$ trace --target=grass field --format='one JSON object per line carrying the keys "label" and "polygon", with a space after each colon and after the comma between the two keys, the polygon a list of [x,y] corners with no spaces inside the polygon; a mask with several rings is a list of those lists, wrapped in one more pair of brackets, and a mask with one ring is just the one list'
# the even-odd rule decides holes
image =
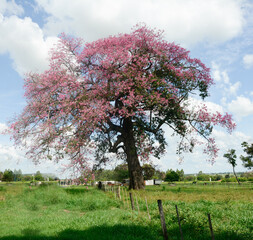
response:
{"label": "grass field", "polygon": [[[145,191],[133,192],[136,211],[130,210],[130,200],[125,198],[129,195],[127,191],[121,191],[121,200],[117,199],[114,192],[103,192],[94,188],[76,187],[63,188],[56,186],[50,186],[30,187],[25,184],[0,184],[0,238],[5,240],[42,239],[54,240],[59,239],[97,239],[101,240],[110,239],[124,239],[128,240],[139,239],[163,239],[159,214],[157,204],[158,199],[162,199],[169,239],[180,239],[175,203],[178,207],[182,228],[185,240],[200,240],[211,239],[208,222],[207,213],[211,214],[213,228],[216,240],[252,240],[253,224],[253,190],[252,185],[244,185],[240,187],[235,185],[214,185],[206,186],[200,185],[182,184],[174,186],[167,185],[146,187]],[[145,198],[147,199],[151,220],[149,220],[146,208]],[[136,199],[139,207],[137,211]]]}

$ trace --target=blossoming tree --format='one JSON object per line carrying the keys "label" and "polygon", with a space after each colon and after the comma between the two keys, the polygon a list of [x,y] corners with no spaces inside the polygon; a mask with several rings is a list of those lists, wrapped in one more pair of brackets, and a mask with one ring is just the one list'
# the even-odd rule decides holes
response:
{"label": "blossoming tree", "polygon": [[191,58],[188,51],[173,43],[166,42],[163,38],[162,32],[150,29],[145,26],[138,26],[129,34],[122,34],[84,44],[82,40],[62,35],[60,42],[51,54],[50,68],[42,74],[28,73],[25,79],[25,96],[27,100],[27,105],[11,126],[11,131],[16,144],[20,144],[28,148],[27,155],[37,161],[46,157],[57,161],[68,156],[72,166],[81,169],[86,169],[92,154],[100,164],[110,160],[109,153],[115,153],[117,157],[123,159],[127,162],[130,176],[130,189],[144,189],[144,183],[140,162],[151,156],[159,157],[164,153],[166,145],[163,126],[168,125],[175,133],[181,137],[177,150],[179,154],[183,151],[191,151],[198,138],[190,136],[202,136],[206,142],[205,153],[209,154],[212,160],[217,156],[217,149],[214,140],[210,136],[214,125],[219,125],[232,131],[235,126],[229,114],[210,113],[205,105],[196,107],[189,107],[189,100],[192,95],[197,94],[203,99],[208,96],[208,89],[213,83],[208,69],[200,60]]}

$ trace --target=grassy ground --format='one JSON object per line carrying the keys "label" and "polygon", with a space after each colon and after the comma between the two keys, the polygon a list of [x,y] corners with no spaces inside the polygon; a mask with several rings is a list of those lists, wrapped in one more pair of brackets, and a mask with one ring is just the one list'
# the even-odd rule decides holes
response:
{"label": "grassy ground", "polygon": [[[253,227],[253,190],[251,186],[240,187],[188,185],[171,186],[167,185],[147,187],[145,191],[133,192],[136,211],[130,211],[130,200],[125,196],[129,196],[127,191],[121,191],[121,201],[116,198],[114,192],[104,192],[91,188],[79,187],[63,188],[56,186],[30,187],[24,184],[14,184],[10,185],[2,184],[0,188],[0,240],[43,239],[53,240],[60,239],[87,239],[91,240],[118,239],[132,240],[137,239],[149,240],[154,239],[163,239],[157,203],[158,199],[162,199],[169,239],[180,239],[175,204],[178,206],[182,228],[185,240],[200,240],[211,239],[208,224],[207,212],[211,214],[213,227],[216,240],[251,240]],[[151,222],[147,215],[145,197],[147,200],[151,217]],[[139,207],[137,211],[136,199]]]}

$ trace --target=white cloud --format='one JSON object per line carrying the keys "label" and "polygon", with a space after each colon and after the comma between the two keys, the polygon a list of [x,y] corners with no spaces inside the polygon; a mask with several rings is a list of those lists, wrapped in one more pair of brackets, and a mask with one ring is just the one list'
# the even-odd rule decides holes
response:
{"label": "white cloud", "polygon": [[225,90],[223,93],[223,94],[230,95],[236,95],[241,85],[241,84],[238,80],[236,83],[232,84],[230,81],[229,74],[228,76],[227,70],[220,70],[220,66],[218,65],[214,62],[212,62],[212,76],[215,81],[219,84],[219,87]]}
{"label": "white cloud", "polygon": [[248,54],[243,57],[243,61],[245,66],[245,68],[249,68],[253,67],[253,54]]}
{"label": "white cloud", "polygon": [[226,70],[222,71],[220,70],[220,66],[218,65],[214,62],[212,62],[212,76],[215,81],[226,84],[229,84],[230,82],[228,74]]}
{"label": "white cloud", "polygon": [[4,131],[7,130],[8,127],[7,126],[5,123],[0,123],[0,135],[1,133],[2,132]]}
{"label": "white cloud", "polygon": [[187,153],[183,154],[185,160],[180,164],[178,160],[179,156],[175,154],[177,145],[179,138],[176,136],[171,136],[173,131],[167,127],[163,129],[165,129],[165,134],[168,144],[167,151],[165,155],[160,161],[156,159],[155,163],[160,166],[161,169],[165,171],[171,168],[175,170],[178,169],[184,169],[184,173],[197,173],[201,171],[208,173],[215,172],[232,172],[231,165],[227,163],[226,159],[223,156],[228,150],[232,148],[236,150],[238,158],[236,170],[239,171],[245,171],[238,157],[243,153],[241,145],[243,141],[251,142],[253,138],[239,131],[236,131],[231,134],[224,131],[214,129],[212,135],[215,138],[218,149],[219,147],[218,157],[213,165],[207,161],[207,156],[203,152],[203,146],[199,145],[194,147],[193,153]]}
{"label": "white cloud", "polygon": [[250,100],[250,99],[243,96],[238,96],[236,99],[231,101],[227,106],[228,106],[228,110],[234,114],[239,120],[243,117],[246,117],[253,114],[253,101]]}
{"label": "white cloud", "polygon": [[134,25],[140,22],[145,22],[149,26],[165,30],[166,40],[178,42],[185,45],[192,44],[202,41],[208,41],[215,42],[228,40],[236,36],[241,32],[244,22],[241,1],[231,0],[214,0],[210,1],[194,0],[189,1],[183,0],[179,1],[167,0],[141,0],[137,1],[133,0],[99,0],[95,1],[89,0],[77,0],[73,1],[65,0],[60,1],[54,0],[36,0],[38,7],[46,11],[49,16],[42,30],[38,24],[32,21],[30,17],[20,18],[11,14],[22,15],[25,10],[14,1],[0,0],[0,33],[5,37],[0,39],[0,53],[8,53],[13,61],[13,66],[17,72],[21,75],[29,71],[43,71],[47,66],[48,51],[56,41],[56,36],[62,31],[82,37],[88,41],[122,32],[129,32]]}
{"label": "white cloud", "polygon": [[42,71],[46,69],[48,65],[48,51],[53,45],[57,41],[57,37],[47,37],[45,40],[44,37],[43,32],[37,24],[27,17],[23,19],[19,18],[16,16],[12,16],[10,17],[6,17],[0,18],[0,31],[4,38],[0,38],[0,54],[8,52],[13,62],[13,67],[21,76],[25,73],[31,71]]}
{"label": "white cloud", "polygon": [[22,6],[16,4],[14,0],[10,1],[4,0],[0,0],[0,14],[2,13],[4,15],[12,15],[10,14],[20,15],[24,13],[24,8],[23,10]]}
{"label": "white cloud", "polygon": [[17,149],[13,146],[6,145],[0,144],[0,171],[4,171],[6,169],[10,169],[14,172],[14,169],[21,169],[23,173],[36,173],[34,172],[39,171],[42,173],[53,173],[57,175],[58,177],[63,178],[70,177],[72,173],[70,172],[63,172],[63,168],[62,163],[67,163],[65,162],[59,163],[55,163],[49,160],[45,160],[41,162],[41,164],[36,165],[30,160],[25,157],[25,153],[21,150]]}
{"label": "white cloud", "polygon": [[189,98],[186,103],[189,110],[190,109],[194,109],[192,108],[198,109],[202,107],[203,105],[206,106],[209,112],[212,113],[220,112],[222,115],[224,112],[224,110],[222,106],[213,102],[208,101],[204,101],[200,99],[190,98]]}
{"label": "white cloud", "polygon": [[36,0],[37,4],[42,8],[50,15],[44,27],[45,31],[50,34],[57,34],[62,31],[80,36],[89,41],[92,40],[121,32],[128,32],[133,25],[140,22],[144,22],[149,26],[165,30],[165,33],[168,40],[178,42],[182,44],[193,44],[202,41],[220,42],[228,40],[238,35],[242,30],[244,22],[242,7],[242,1],[232,0],[212,0],[208,1],[198,0],[183,0],[179,1],[169,0],[159,0],[155,1],[151,0],[106,0],[85,0],[77,0],[73,1],[65,0],[60,1],[56,0]]}
{"label": "white cloud", "polygon": [[230,93],[228,94],[235,95],[236,95],[239,88],[240,88],[241,84],[240,82],[236,82],[235,84],[229,84],[231,85],[227,88],[229,89],[225,89]]}

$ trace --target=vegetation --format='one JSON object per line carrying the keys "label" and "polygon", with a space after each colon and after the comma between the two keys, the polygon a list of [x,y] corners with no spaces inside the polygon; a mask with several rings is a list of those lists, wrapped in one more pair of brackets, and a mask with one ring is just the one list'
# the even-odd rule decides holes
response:
{"label": "vegetation", "polygon": [[14,171],[13,171],[9,169],[5,169],[2,173],[0,170],[0,181],[6,182],[10,182],[14,181],[16,182],[20,181],[25,182],[30,181],[30,182],[35,180],[36,181],[46,181],[44,180],[54,181],[60,179],[50,174],[43,174],[38,171],[34,174],[22,174],[22,172],[19,168],[19,170],[14,169]]}
{"label": "vegetation", "polygon": [[235,166],[237,165],[236,161],[237,155],[236,157],[235,150],[233,149],[231,149],[227,151],[229,152],[223,155],[226,159],[227,157],[228,163],[230,163],[231,164],[233,168],[233,172],[238,183],[239,185],[240,183],[240,182],[236,174],[235,170]]}
{"label": "vegetation", "polygon": [[[169,185],[153,186],[146,187],[146,190],[133,193],[138,202],[140,211],[131,211],[125,197],[127,190],[121,191],[122,201],[116,199],[113,192],[103,192],[94,188],[78,187],[61,188],[55,185],[44,185],[37,187],[19,183],[9,185],[2,183],[0,187],[0,209],[1,213],[0,224],[0,240],[28,240],[85,239],[94,240],[101,239],[154,240],[163,240],[157,204],[157,199],[162,199],[168,232],[171,239],[180,239],[175,209],[175,203],[178,207],[185,240],[201,240],[210,239],[210,234],[208,226],[207,213],[211,213],[215,239],[226,240],[251,240],[253,218],[251,213],[253,208],[252,186],[245,185],[237,186],[232,183],[228,186],[223,184],[206,186],[202,185],[178,184],[174,187]],[[151,222],[147,217],[145,196],[148,202],[151,218]]]}
{"label": "vegetation", "polygon": [[249,169],[253,168],[253,144],[250,145],[246,142],[244,142],[241,144],[243,148],[243,151],[247,154],[246,158],[245,156],[240,156],[241,161],[242,159],[243,165],[244,167]]}
{"label": "vegetation", "polygon": [[166,172],[165,181],[173,182],[175,181],[179,181],[180,179],[180,175],[176,172],[171,169]]}

